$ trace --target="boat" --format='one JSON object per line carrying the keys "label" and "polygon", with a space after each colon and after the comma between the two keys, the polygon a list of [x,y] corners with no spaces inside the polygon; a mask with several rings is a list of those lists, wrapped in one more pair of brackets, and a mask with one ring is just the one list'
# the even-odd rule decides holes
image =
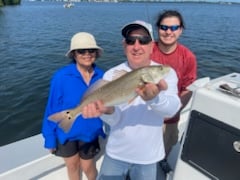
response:
{"label": "boat", "polygon": [[[207,180],[211,179],[216,180],[237,180],[240,176],[239,166],[240,158],[240,121],[239,117],[240,107],[240,73],[232,73],[213,79],[207,77],[199,79],[187,88],[193,91],[193,95],[191,100],[181,113],[181,119],[179,123],[179,140],[170,153],[167,160],[172,169],[166,176],[162,177],[162,173],[158,173],[158,180],[184,180],[188,179],[201,180]],[[62,159],[51,154],[47,150],[43,148],[43,137],[39,134],[1,147],[0,148],[0,179],[8,180],[17,179],[38,179],[42,180],[63,179],[67,179],[67,173],[66,168]],[[96,157],[97,167],[99,169],[104,155],[105,139],[100,139],[102,150],[98,157]],[[88,179],[83,175],[83,180]]]}
{"label": "boat", "polygon": [[68,1],[62,6],[65,8],[71,8],[75,6],[73,2],[69,1]]}

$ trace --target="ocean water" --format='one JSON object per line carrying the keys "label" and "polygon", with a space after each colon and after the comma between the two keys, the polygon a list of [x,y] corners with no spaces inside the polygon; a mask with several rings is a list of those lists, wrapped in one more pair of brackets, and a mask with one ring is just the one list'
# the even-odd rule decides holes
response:
{"label": "ocean water", "polygon": [[[70,61],[64,56],[68,49],[72,35],[80,31],[85,31],[94,34],[100,46],[104,49],[104,54],[96,63],[105,70],[126,60],[123,51],[122,46],[121,27],[128,22],[139,19],[145,20],[150,22],[154,25],[159,12],[166,9],[172,9],[179,10],[183,15],[185,22],[186,28],[179,41],[188,47],[196,54],[198,62],[198,78],[207,76],[213,78],[234,72],[240,72],[240,25],[239,21],[240,13],[240,4],[234,4],[230,5],[226,4],[200,3],[82,3],[75,3],[75,7],[69,9],[63,8],[63,2],[29,2],[23,1],[20,6],[8,6],[0,8],[0,123],[0,146],[40,133],[41,125],[48,94],[50,78],[55,71]],[[154,36],[157,37],[155,28]]]}

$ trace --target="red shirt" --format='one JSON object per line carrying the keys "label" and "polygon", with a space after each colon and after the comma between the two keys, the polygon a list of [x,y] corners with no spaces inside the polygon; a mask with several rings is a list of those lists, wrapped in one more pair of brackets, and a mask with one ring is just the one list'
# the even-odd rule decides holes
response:
{"label": "red shirt", "polygon": [[[153,52],[150,58],[154,61],[164,65],[168,65],[172,67],[176,72],[178,79],[178,91],[179,95],[182,91],[186,90],[187,86],[188,86],[196,80],[197,76],[197,63],[195,55],[187,48],[181,44],[177,44],[177,47],[174,52],[173,52],[169,54],[165,54],[159,50],[158,46],[158,42],[154,42]],[[174,123],[178,121],[179,117],[167,121],[167,123]]]}

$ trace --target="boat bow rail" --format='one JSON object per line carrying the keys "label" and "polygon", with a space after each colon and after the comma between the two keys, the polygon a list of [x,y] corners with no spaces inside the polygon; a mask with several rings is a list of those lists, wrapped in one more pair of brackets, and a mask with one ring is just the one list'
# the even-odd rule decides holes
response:
{"label": "boat bow rail", "polygon": [[[0,179],[8,180],[17,179],[40,179],[48,174],[55,172],[64,168],[64,163],[61,158],[57,158],[50,154],[47,150],[43,148],[43,140],[42,135],[38,134],[40,135],[33,136],[13,143],[0,147],[0,160],[1,164],[0,169]],[[63,177],[64,177],[64,173],[58,173]]]}

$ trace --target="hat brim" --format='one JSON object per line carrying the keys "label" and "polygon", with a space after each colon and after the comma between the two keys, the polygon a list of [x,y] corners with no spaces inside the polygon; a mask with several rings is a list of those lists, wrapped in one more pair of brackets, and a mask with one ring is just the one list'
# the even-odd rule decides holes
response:
{"label": "hat brim", "polygon": [[134,23],[130,24],[126,26],[122,29],[122,33],[123,37],[125,37],[126,38],[128,34],[134,30],[142,28],[146,31],[151,38],[152,38],[151,34],[149,34],[149,30],[145,27],[139,24],[135,24]]}
{"label": "hat brim", "polygon": [[98,51],[98,57],[100,57],[102,55],[103,51],[103,49],[102,48],[98,46],[93,46],[95,47],[92,46],[90,47],[78,48],[74,49],[70,49],[65,55],[67,57],[72,59],[73,58],[72,51],[79,49],[97,49]]}

